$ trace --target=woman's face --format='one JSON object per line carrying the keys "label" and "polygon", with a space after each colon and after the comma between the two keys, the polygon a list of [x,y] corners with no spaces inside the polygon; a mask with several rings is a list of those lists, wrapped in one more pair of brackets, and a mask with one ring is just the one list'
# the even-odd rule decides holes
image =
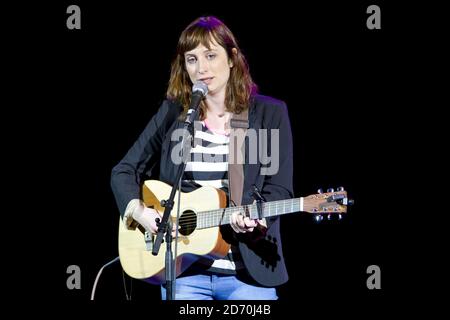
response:
{"label": "woman's face", "polygon": [[185,53],[185,67],[193,84],[197,81],[202,81],[208,85],[209,95],[215,95],[219,93],[225,93],[226,85],[230,75],[230,69],[233,65],[224,48],[212,40],[210,44],[210,49],[201,44],[200,44],[194,49]]}

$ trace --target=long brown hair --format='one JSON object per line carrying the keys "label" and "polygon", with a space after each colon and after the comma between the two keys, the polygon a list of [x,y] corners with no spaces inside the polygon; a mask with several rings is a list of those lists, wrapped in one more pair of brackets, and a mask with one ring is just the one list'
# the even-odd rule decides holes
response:
{"label": "long brown hair", "polygon": [[[200,43],[209,49],[211,41],[213,38],[218,44],[224,48],[232,62],[233,66],[230,71],[230,76],[227,84],[225,98],[225,104],[227,111],[238,114],[247,108],[249,104],[251,96],[257,92],[257,86],[253,81],[249,72],[249,68],[245,58],[238,46],[235,37],[226,25],[216,17],[210,16],[206,17],[201,17],[192,22],[181,34],[178,42],[176,54],[171,66],[171,74],[168,87],[167,94],[168,99],[177,101],[183,105],[184,110],[183,117],[189,108],[192,84],[185,67],[185,52],[195,49]],[[206,112],[206,106],[203,100],[200,106],[200,119],[204,119]],[[232,52],[235,47],[236,51]]]}

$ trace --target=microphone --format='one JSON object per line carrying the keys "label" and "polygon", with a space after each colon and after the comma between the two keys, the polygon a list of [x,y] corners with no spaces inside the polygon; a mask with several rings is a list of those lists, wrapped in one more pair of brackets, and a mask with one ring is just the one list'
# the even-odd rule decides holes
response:
{"label": "microphone", "polygon": [[186,117],[185,124],[191,124],[195,119],[197,112],[198,107],[202,99],[202,98],[206,96],[208,92],[208,88],[206,84],[202,81],[198,81],[194,83],[192,90],[191,101]]}

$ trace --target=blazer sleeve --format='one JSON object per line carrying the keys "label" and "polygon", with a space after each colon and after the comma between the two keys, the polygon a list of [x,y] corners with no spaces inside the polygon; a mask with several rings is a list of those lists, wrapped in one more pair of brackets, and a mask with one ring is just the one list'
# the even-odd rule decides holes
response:
{"label": "blazer sleeve", "polygon": [[[279,217],[270,217],[266,218],[267,228],[258,227],[252,232],[242,233],[236,234],[241,255],[247,270],[252,278],[258,283],[263,286],[272,287],[280,285],[284,283],[289,279],[284,260],[282,246],[282,241],[280,233],[280,221]],[[278,129],[278,141],[274,141],[275,136],[268,133],[269,140],[267,142],[268,154],[273,157],[277,157],[278,163],[277,170],[264,173],[260,172],[260,176],[263,176],[262,180],[261,192],[266,201],[272,201],[293,198],[293,157],[292,134],[287,109],[285,102],[270,100],[264,105],[263,128],[272,129]],[[278,155],[276,155],[269,149],[273,141],[274,148],[278,148]],[[265,165],[261,165],[260,170],[271,165],[270,164]],[[262,143],[266,143],[264,137]]]}
{"label": "blazer sleeve", "polygon": [[[282,102],[272,109],[274,111],[271,115],[271,123],[268,127],[272,129],[278,129],[279,140],[274,143],[278,145],[278,150],[279,154],[278,159],[278,170],[273,174],[269,174],[265,175],[263,186],[261,192],[267,202],[278,200],[293,198],[294,194],[293,189],[293,148],[292,133],[286,104]],[[270,228],[271,224],[279,217],[268,218],[268,227]],[[274,150],[270,150],[271,156],[274,156]],[[273,135],[271,135],[271,139],[274,139]],[[268,146],[272,145],[269,141]]]}
{"label": "blazer sleeve", "polygon": [[149,167],[160,161],[161,152],[161,146],[166,131],[176,118],[174,111],[174,105],[166,100],[162,104],[157,113],[152,118],[133,145],[128,151],[123,159],[112,169],[111,178],[111,187],[122,218],[129,202],[134,199],[141,199],[141,186],[143,182],[143,176],[149,169]]}

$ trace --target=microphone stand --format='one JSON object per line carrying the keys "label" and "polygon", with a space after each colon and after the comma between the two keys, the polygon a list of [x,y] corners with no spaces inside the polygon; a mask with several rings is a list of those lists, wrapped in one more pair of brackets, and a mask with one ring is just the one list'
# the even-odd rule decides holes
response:
{"label": "microphone stand", "polygon": [[174,264],[174,260],[172,250],[172,243],[173,239],[172,234],[172,222],[169,218],[174,204],[173,200],[175,196],[176,190],[181,180],[184,173],[188,157],[194,142],[194,129],[193,124],[198,114],[198,107],[189,114],[188,118],[184,123],[182,143],[182,163],[179,164],[175,182],[172,187],[169,199],[161,201],[161,205],[165,208],[163,216],[158,226],[158,230],[155,241],[153,245],[152,254],[156,256],[158,254],[163,238],[164,233],[165,235],[166,248],[165,263],[166,295],[166,300],[174,300],[175,296],[174,283],[175,283]]}

